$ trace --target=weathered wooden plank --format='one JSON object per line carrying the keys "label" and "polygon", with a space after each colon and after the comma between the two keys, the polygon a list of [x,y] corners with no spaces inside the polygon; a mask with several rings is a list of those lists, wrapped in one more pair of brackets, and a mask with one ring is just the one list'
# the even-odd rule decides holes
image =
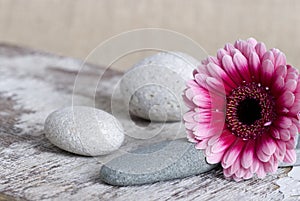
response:
{"label": "weathered wooden plank", "polygon": [[[177,129],[178,124],[167,124],[160,134],[146,140],[137,139],[133,136],[127,136],[121,151],[108,156],[98,157],[82,157],[65,152],[52,145],[45,137],[43,131],[43,123],[48,114],[58,108],[71,105],[73,99],[78,104],[98,107],[111,112],[110,97],[116,83],[121,78],[121,74],[111,71],[106,71],[96,66],[87,64],[74,94],[73,92],[74,82],[78,71],[81,66],[81,61],[70,58],[61,57],[46,53],[42,53],[24,48],[1,44],[0,49],[0,157],[1,162],[0,171],[0,200],[125,200],[270,200],[282,200],[283,196],[279,191],[275,181],[281,177],[285,177],[290,168],[281,168],[276,174],[267,176],[264,180],[253,179],[238,183],[225,180],[220,169],[196,176],[188,178],[166,182],[161,182],[149,185],[126,187],[118,187],[110,186],[101,182],[98,176],[101,165],[105,162],[127,150],[141,145],[155,142],[165,139],[174,139],[172,131]],[[97,76],[102,73],[104,74],[94,95],[95,85],[98,81]],[[148,123],[135,119],[140,126],[144,126]],[[129,120],[123,118],[122,123],[129,124]],[[148,129],[152,129],[158,125],[152,124]]]}

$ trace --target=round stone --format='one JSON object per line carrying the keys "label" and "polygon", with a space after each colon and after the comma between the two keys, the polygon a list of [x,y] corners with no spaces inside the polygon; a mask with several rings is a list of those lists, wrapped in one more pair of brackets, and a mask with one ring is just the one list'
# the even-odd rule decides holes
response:
{"label": "round stone", "polygon": [[75,106],[73,107],[69,107],[58,110],[49,115],[45,122],[44,129],[46,136],[51,143],[62,149],[76,154],[90,156],[105,155],[118,149],[124,141],[124,132],[122,126],[114,116],[104,111],[94,108],[82,106]]}
{"label": "round stone", "polygon": [[182,97],[186,81],[193,78],[192,73],[195,68],[201,63],[187,54],[176,52],[162,52],[146,58],[135,65],[123,76],[120,85],[121,90],[125,104],[133,115],[146,119],[154,121],[181,121],[182,115],[186,110]]}

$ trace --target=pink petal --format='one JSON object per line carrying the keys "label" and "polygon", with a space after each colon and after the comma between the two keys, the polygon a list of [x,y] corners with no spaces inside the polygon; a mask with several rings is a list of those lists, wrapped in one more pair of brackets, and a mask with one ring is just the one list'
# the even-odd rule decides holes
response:
{"label": "pink petal", "polygon": [[235,172],[235,176],[239,178],[243,178],[245,176],[246,172],[246,171],[243,167],[239,167],[241,168],[239,169]]}
{"label": "pink petal", "polygon": [[211,145],[210,147],[208,143],[207,142],[208,146],[204,151],[205,156],[207,157],[212,155],[211,149]]}
{"label": "pink petal", "polygon": [[206,149],[208,145],[207,144],[207,139],[203,139],[203,140],[198,142],[195,146],[196,149]]}
{"label": "pink petal", "polygon": [[235,49],[236,47],[240,52],[244,52],[242,51],[245,50],[247,46],[247,43],[245,41],[241,40],[237,40],[234,44]]}
{"label": "pink petal", "polygon": [[210,104],[210,100],[206,97],[205,97],[202,95],[195,95],[192,99],[193,103],[198,106],[202,108],[207,108]]}
{"label": "pink petal", "polygon": [[289,130],[285,129],[281,129],[279,130],[280,138],[281,140],[286,141],[290,140],[291,136]]}
{"label": "pink petal", "polygon": [[212,152],[215,153],[224,152],[227,148],[231,146],[232,144],[236,139],[236,137],[228,131],[226,129],[221,135],[219,139],[212,147]]}
{"label": "pink petal", "polygon": [[282,66],[277,66],[279,67],[275,68],[274,76],[274,80],[276,80],[279,76],[284,78],[285,76],[286,78],[287,72],[287,67],[284,65],[280,65]]}
{"label": "pink petal", "polygon": [[225,169],[224,167],[223,172],[224,176],[228,178],[232,176],[231,172],[229,168]]}
{"label": "pink petal", "polygon": [[244,142],[238,138],[237,138],[236,142],[227,150],[223,158],[222,162],[222,166],[223,168],[227,168],[232,165],[237,158],[241,152],[243,148],[244,144]]}
{"label": "pink petal", "polygon": [[196,105],[184,95],[183,94],[182,98],[186,106],[190,109],[194,108]]}
{"label": "pink petal", "polygon": [[264,60],[262,64],[261,73],[261,82],[266,86],[270,86],[274,71],[274,67],[273,63],[270,60],[266,59],[268,60]]}
{"label": "pink petal", "polygon": [[266,47],[264,43],[260,42],[256,44],[255,49],[260,59],[262,59],[264,54],[265,54],[266,50]]}
{"label": "pink petal", "polygon": [[253,173],[257,172],[257,171],[259,167],[261,162],[259,160],[255,155],[253,158],[253,162],[250,167],[251,168],[249,168],[251,173]]}
{"label": "pink petal", "polygon": [[206,88],[205,85],[203,85],[208,77],[210,77],[206,74],[202,73],[199,73],[194,76],[196,83],[200,86],[204,88]]}
{"label": "pink petal", "polygon": [[219,94],[212,93],[210,94],[211,98],[210,108],[215,111],[218,111],[225,112],[226,108],[226,98],[222,96]]}
{"label": "pink petal", "polygon": [[288,72],[294,73],[298,75],[299,75],[299,70],[296,68],[295,68],[292,66],[288,64],[287,65]]}
{"label": "pink petal", "polygon": [[300,101],[300,89],[299,85],[300,87],[300,81],[299,84],[298,83],[297,88],[299,88],[299,89],[296,89],[294,95],[295,93],[296,100],[299,101]]}
{"label": "pink petal", "polygon": [[217,51],[217,56],[218,60],[222,61],[223,57],[226,55],[230,55],[227,51],[222,48]]}
{"label": "pink petal", "polygon": [[221,162],[222,158],[223,158],[224,152],[219,152],[221,153],[213,153],[209,156],[206,156],[206,159],[209,164],[216,164],[220,162]]}
{"label": "pink petal", "polygon": [[246,173],[243,178],[247,180],[248,179],[252,178],[253,176],[253,172],[252,174],[250,170],[247,170]]}
{"label": "pink petal", "polygon": [[286,57],[284,53],[280,52],[275,56],[275,65],[276,69],[277,67],[282,65],[285,66],[286,64]]}
{"label": "pink petal", "polygon": [[[198,70],[200,68],[200,66],[196,69],[193,70],[192,74],[194,78],[195,75],[199,73],[202,73]],[[201,65],[202,66],[202,65]],[[202,67],[201,68],[202,68]]]}
{"label": "pink petal", "polygon": [[[214,111],[211,110],[206,108],[207,109],[201,108],[195,108],[195,111],[191,111],[194,113],[192,115],[184,116],[185,120],[186,119],[194,118],[192,120],[192,122],[201,123],[210,123],[213,115]],[[220,113],[219,111],[218,113]]]}
{"label": "pink petal", "polygon": [[273,65],[275,62],[275,58],[272,51],[267,51],[263,56],[262,61],[264,62],[266,60],[270,60]]}
{"label": "pink petal", "polygon": [[272,93],[275,97],[279,97],[277,96],[281,95],[281,92],[284,87],[285,83],[284,78],[282,77],[277,77],[277,79],[275,80],[271,89]]}
{"label": "pink petal", "polygon": [[209,63],[208,66],[208,70],[210,74],[214,77],[218,78],[224,81],[224,83],[226,91],[230,92],[232,89],[237,87],[237,86],[228,75],[221,67],[216,65],[212,63]]}
{"label": "pink petal", "polygon": [[251,53],[254,52],[255,52],[255,51],[254,47],[253,47],[247,43],[246,44],[246,48],[242,51],[243,55],[247,58],[250,58]]}
{"label": "pink petal", "polygon": [[187,138],[189,142],[196,143],[199,141],[197,139],[196,141],[194,134],[189,130],[186,131],[187,135]]}
{"label": "pink petal", "polygon": [[259,179],[260,178],[261,179],[265,177],[266,175],[266,171],[265,173],[264,166],[262,165],[260,165],[256,173]]}
{"label": "pink petal", "polygon": [[186,82],[186,85],[190,88],[194,89],[194,90],[198,89],[199,85],[197,84],[195,80],[190,80]]}
{"label": "pink petal", "polygon": [[232,179],[233,178],[235,182],[239,182],[242,181],[242,178],[237,177],[236,175],[232,175]]}
{"label": "pink petal", "polygon": [[291,139],[290,140],[286,142],[286,148],[289,149],[294,149],[296,144],[295,139],[295,137],[291,137]]}
{"label": "pink petal", "polygon": [[273,155],[273,154],[275,151],[277,147],[276,143],[269,135],[265,134],[262,137],[262,143],[261,141],[262,145],[261,143],[262,148],[261,146],[263,152],[268,155]]}
{"label": "pink petal", "polygon": [[[210,62],[208,58],[206,58],[201,61],[201,65],[198,67],[201,67],[202,70],[203,68],[204,67]],[[200,71],[201,71],[201,70],[200,69]]]}
{"label": "pink petal", "polygon": [[186,122],[195,122],[193,117],[195,113],[192,109],[191,111],[189,111],[183,115],[183,120]]}
{"label": "pink petal", "polygon": [[229,54],[230,52],[230,54],[232,57],[235,51],[235,49],[233,45],[229,43],[228,43],[226,44],[225,44],[224,48]]}
{"label": "pink petal", "polygon": [[208,141],[208,145],[212,147],[212,145],[213,145],[219,141],[220,135],[215,135],[211,137]]}
{"label": "pink petal", "polygon": [[296,153],[294,149],[290,149],[292,150],[288,150],[287,149],[286,154],[283,160],[285,163],[289,163],[292,164],[296,162]]}
{"label": "pink petal", "polygon": [[[211,122],[204,122],[200,123],[196,122],[184,122],[186,129],[193,131],[193,134],[199,136],[206,137],[202,135],[207,135],[206,133],[207,133],[210,123]],[[201,135],[198,135],[198,132],[201,133],[203,134]],[[196,130],[197,132],[195,132]]]}
{"label": "pink petal", "polygon": [[289,113],[293,115],[299,115],[300,109],[300,102],[298,102],[294,103],[294,105],[289,109]]}
{"label": "pink petal", "polygon": [[[209,132],[210,122],[206,123],[194,123],[194,127],[191,129],[189,130],[192,130],[194,135],[201,138],[198,138],[202,140],[204,138],[210,137]],[[185,123],[186,129],[187,127],[186,123]]]}
{"label": "pink petal", "polygon": [[[270,158],[272,156],[268,154],[263,151],[264,147],[267,146],[263,139],[262,138],[261,136],[260,139],[259,138],[256,142],[257,151],[256,149],[256,155],[259,160],[263,162],[267,162]],[[270,150],[273,151],[273,150],[274,149]]]}
{"label": "pink petal", "polygon": [[252,51],[253,53],[255,50],[253,44],[254,46],[253,40],[249,39],[251,40],[243,41],[245,40],[239,40],[235,42],[234,46],[247,58],[249,58]]}
{"label": "pink petal", "polygon": [[272,136],[273,137],[276,139],[280,139],[280,135],[278,130],[275,128],[271,128],[270,133]]}
{"label": "pink petal", "polygon": [[278,164],[277,160],[274,159],[274,157],[273,155],[267,163],[264,163],[264,168],[267,173],[274,173],[276,172],[278,168]]}
{"label": "pink petal", "polygon": [[[217,79],[204,74],[197,74],[194,76],[197,83],[199,85],[197,90],[194,89],[194,91],[198,94],[202,94],[198,92],[204,91],[204,93],[205,97],[209,98],[211,93],[221,96],[226,96],[224,87],[223,83],[217,80]],[[209,94],[208,96],[206,95]]]}
{"label": "pink petal", "polygon": [[292,124],[290,128],[289,129],[291,136],[294,137],[298,134],[298,130],[296,126],[297,125]]}
{"label": "pink petal", "polygon": [[192,123],[190,122],[185,122],[185,125],[186,129],[192,130],[196,125],[193,121]]}
{"label": "pink petal", "polygon": [[240,74],[243,78],[245,80],[249,82],[251,81],[251,75],[248,68],[248,64],[247,60],[241,53],[237,52],[238,53],[235,53],[233,57],[233,61]]}
{"label": "pink petal", "polygon": [[206,89],[202,87],[198,84],[197,84],[195,80],[191,80],[186,83],[187,87],[187,89],[185,91],[185,97],[186,95],[187,99],[192,100],[195,95],[201,95],[205,97],[207,99],[211,98],[209,97],[209,93]]}
{"label": "pink petal", "polygon": [[297,120],[296,118],[292,118],[293,125],[294,124],[297,128],[299,133],[300,129],[300,123],[299,112],[298,115]]}
{"label": "pink petal", "polygon": [[297,81],[292,79],[288,80],[285,84],[284,89],[285,90],[293,92],[296,90],[297,85]]}
{"label": "pink petal", "polygon": [[239,85],[242,81],[242,79],[239,74],[237,70],[234,65],[231,57],[227,55],[225,55],[222,59],[222,64],[224,68],[224,69],[230,76],[237,85]]}
{"label": "pink petal", "polygon": [[277,140],[276,142],[277,146],[277,148],[275,152],[275,154],[276,158],[280,161],[282,161],[286,153],[286,142],[285,142],[281,140]]}
{"label": "pink petal", "polygon": [[259,57],[256,52],[252,52],[250,55],[249,60],[249,68],[252,75],[254,79],[258,81],[259,79],[259,70],[261,63]]}
{"label": "pink petal", "polygon": [[281,128],[285,129],[289,128],[292,124],[292,122],[290,118],[283,116],[281,116],[275,120],[274,123],[275,125]]}
{"label": "pink petal", "polygon": [[212,56],[208,56],[208,60],[211,61],[208,63],[213,63],[219,66],[222,64],[220,62],[216,57]]}
{"label": "pink petal", "polygon": [[277,99],[276,104],[277,104],[284,107],[289,108],[292,106],[295,100],[295,96],[292,92],[288,91],[286,91]]}
{"label": "pink petal", "polygon": [[231,171],[234,175],[235,174],[241,170],[242,169],[243,169],[240,163],[240,156],[238,156],[236,160],[234,162],[231,167]]}
{"label": "pink petal", "polygon": [[223,83],[222,83],[218,80],[212,77],[208,77],[206,80],[206,82],[209,88],[209,91],[213,91],[219,94],[224,96],[226,95],[225,91],[225,87]]}
{"label": "pink petal", "polygon": [[252,38],[249,38],[247,39],[247,43],[251,45],[253,47],[255,47],[257,43],[257,40],[251,37]]}
{"label": "pink petal", "polygon": [[241,159],[241,165],[246,169],[248,169],[251,165],[253,163],[254,151],[255,144],[253,140],[249,140],[246,145],[243,152]]}
{"label": "pink petal", "polygon": [[285,78],[286,82],[288,80],[297,80],[298,76],[299,76],[298,73],[292,72],[290,72],[290,74],[289,72]]}

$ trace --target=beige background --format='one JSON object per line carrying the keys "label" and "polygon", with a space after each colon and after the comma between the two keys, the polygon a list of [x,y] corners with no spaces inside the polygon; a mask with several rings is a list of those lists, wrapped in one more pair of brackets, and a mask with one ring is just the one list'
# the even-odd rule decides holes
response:
{"label": "beige background", "polygon": [[[0,0],[0,41],[14,43],[78,58],[85,58],[92,49],[105,40],[115,35],[132,29],[148,27],[156,27],[170,29],[182,33],[198,42],[210,54],[215,54],[216,50],[223,46],[225,42],[232,42],[237,39],[252,36],[265,42],[269,48],[276,47],[285,52],[290,64],[300,67],[300,59],[298,55],[300,51],[300,1],[296,0],[228,0],[224,1],[218,0],[131,0],[44,0]],[[122,70],[128,68],[128,61],[126,65],[117,62],[113,67]]]}

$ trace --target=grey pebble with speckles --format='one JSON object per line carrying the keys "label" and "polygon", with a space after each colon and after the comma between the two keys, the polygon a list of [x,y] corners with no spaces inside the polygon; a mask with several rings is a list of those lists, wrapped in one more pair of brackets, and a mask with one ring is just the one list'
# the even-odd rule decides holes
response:
{"label": "grey pebble with speckles", "polygon": [[74,106],[61,109],[54,112],[48,116],[45,122],[44,129],[46,136],[51,143],[62,149],[76,154],[90,156],[105,155],[118,149],[121,145],[124,139],[124,132],[122,127],[118,120],[110,114],[104,111],[95,108],[80,106]]}

